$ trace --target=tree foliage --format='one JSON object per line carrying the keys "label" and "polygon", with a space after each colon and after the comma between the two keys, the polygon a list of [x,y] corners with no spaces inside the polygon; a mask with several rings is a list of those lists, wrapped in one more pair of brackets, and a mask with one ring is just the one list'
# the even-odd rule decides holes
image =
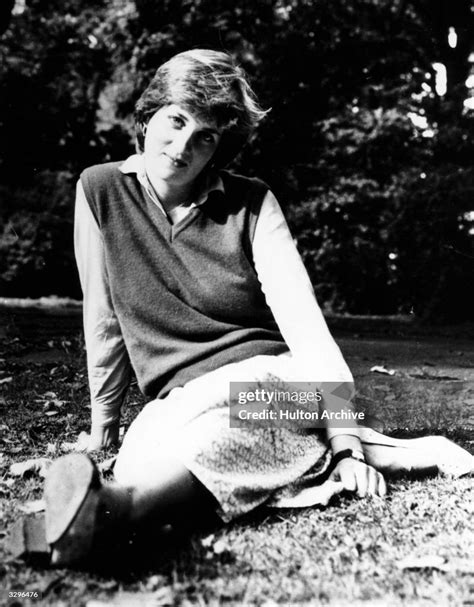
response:
{"label": "tree foliage", "polygon": [[[473,259],[471,226],[473,119],[462,110],[473,29],[471,0],[448,4],[447,0],[361,0],[335,2],[331,0],[244,0],[238,3],[230,0],[96,0],[28,0],[24,13],[15,16],[0,41],[0,179],[6,203],[0,214],[0,288],[15,294],[28,267],[28,284],[35,284],[35,258],[46,259],[44,250],[31,243],[43,240],[54,250],[64,246],[45,197],[38,190],[38,184],[61,174],[63,204],[55,207],[54,216],[71,225],[73,183],[83,166],[124,157],[133,150],[132,110],[136,99],[159,65],[177,52],[198,46],[229,50],[245,68],[264,106],[273,110],[234,166],[243,172],[264,177],[283,203],[321,302],[330,308],[358,313],[412,312],[433,317],[473,314],[471,295],[458,302],[465,281],[472,279]],[[48,260],[40,283],[34,287],[35,293],[58,291],[67,282],[46,276],[63,271]],[[449,91],[443,99],[434,93],[434,61],[447,65]],[[12,225],[30,255],[21,257],[12,243]],[[446,43],[449,27],[456,27],[459,44],[453,49]],[[22,187],[23,207],[19,201],[19,183]]]}

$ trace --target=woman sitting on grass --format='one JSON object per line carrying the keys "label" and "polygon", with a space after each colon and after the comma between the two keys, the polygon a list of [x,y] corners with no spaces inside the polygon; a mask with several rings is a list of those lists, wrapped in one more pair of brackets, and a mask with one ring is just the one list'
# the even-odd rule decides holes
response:
{"label": "woman sitting on grass", "polygon": [[54,565],[75,564],[93,553],[94,539],[105,529],[126,531],[140,524],[159,527],[202,509],[214,512],[226,523],[264,503],[274,502],[310,472],[316,484],[331,479],[334,491],[346,490],[361,496],[384,496],[386,489],[381,470],[404,470],[437,466],[441,470],[453,460],[463,473],[472,465],[471,456],[445,439],[431,438],[406,441],[390,439],[350,421],[310,429],[299,426],[229,427],[229,393],[231,381],[257,386],[288,387],[299,381],[338,388],[323,394],[322,410],[351,412],[351,374],[326,325],[276,199],[263,182],[223,170],[249,138],[266,112],[260,108],[242,70],[224,52],[194,50],[179,54],[160,67],[135,107],[138,153],[121,162],[107,163],[84,170],[77,188],[75,250],[84,294],[84,322],[92,406],[92,426],[88,448],[91,452],[118,442],[120,408],[133,368],[141,391],[150,400],[129,428],[119,452],[115,468],[116,483],[101,486],[95,466],[87,455],[71,454],[54,462],[46,482],[46,531]]}

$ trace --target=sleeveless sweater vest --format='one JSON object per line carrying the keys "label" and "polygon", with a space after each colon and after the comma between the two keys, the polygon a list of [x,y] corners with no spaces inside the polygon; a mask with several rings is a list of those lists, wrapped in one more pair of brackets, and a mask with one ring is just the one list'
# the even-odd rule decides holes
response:
{"label": "sleeveless sweater vest", "polygon": [[163,213],[149,197],[134,174],[123,174],[119,169],[120,163],[109,163],[88,168],[80,175],[86,198],[103,236],[106,265],[113,306],[120,325],[125,344],[141,390],[149,398],[164,397],[172,389],[221,366],[260,354],[278,354],[287,350],[286,346],[264,297],[253,265],[251,245],[258,215],[267,187],[260,181],[222,172],[225,192],[211,192],[206,202],[194,209],[179,223],[171,226]]}

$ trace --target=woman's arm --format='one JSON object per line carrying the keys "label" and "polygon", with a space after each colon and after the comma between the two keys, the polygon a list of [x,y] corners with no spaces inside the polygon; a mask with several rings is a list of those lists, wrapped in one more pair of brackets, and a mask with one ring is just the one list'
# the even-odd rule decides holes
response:
{"label": "woman's arm", "polygon": [[[352,374],[330,332],[317,301],[308,275],[293,240],[278,202],[272,193],[268,192],[263,202],[257,223],[252,247],[256,271],[268,304],[272,311],[284,339],[303,373],[307,374],[307,380],[328,383],[338,383],[347,393],[347,409],[351,409],[350,400],[353,382]],[[362,463],[349,458],[340,460],[332,474],[342,481],[348,490],[357,491],[361,496],[371,492],[381,495],[386,491],[383,479],[379,473]],[[327,426],[327,434],[334,454],[348,449],[363,454],[357,425],[354,421],[346,427]]]}
{"label": "woman's arm", "polygon": [[92,419],[88,449],[93,450],[105,447],[118,441],[120,410],[130,379],[130,364],[118,321],[113,308],[109,288],[102,235],[89,207],[82,186],[79,180],[76,192],[74,243],[77,265],[84,297],[83,312]]}
{"label": "woman's arm", "polygon": [[[282,334],[306,381],[340,384],[346,387],[345,399],[350,400],[353,376],[329,330],[316,298],[308,275],[294,243],[282,212],[273,194],[269,192],[264,199],[257,223],[253,243],[253,252],[256,271],[268,304],[271,309]],[[358,436],[357,424],[353,423],[349,433]],[[335,435],[341,433],[335,428]]]}

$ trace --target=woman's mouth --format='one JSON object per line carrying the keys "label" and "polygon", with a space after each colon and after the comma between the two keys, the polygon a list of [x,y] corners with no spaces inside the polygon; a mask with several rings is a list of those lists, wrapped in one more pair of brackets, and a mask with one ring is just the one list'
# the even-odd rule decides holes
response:
{"label": "woman's mouth", "polygon": [[188,163],[181,159],[177,158],[176,158],[165,153],[165,156],[172,165],[178,168],[182,168],[186,167]]}

